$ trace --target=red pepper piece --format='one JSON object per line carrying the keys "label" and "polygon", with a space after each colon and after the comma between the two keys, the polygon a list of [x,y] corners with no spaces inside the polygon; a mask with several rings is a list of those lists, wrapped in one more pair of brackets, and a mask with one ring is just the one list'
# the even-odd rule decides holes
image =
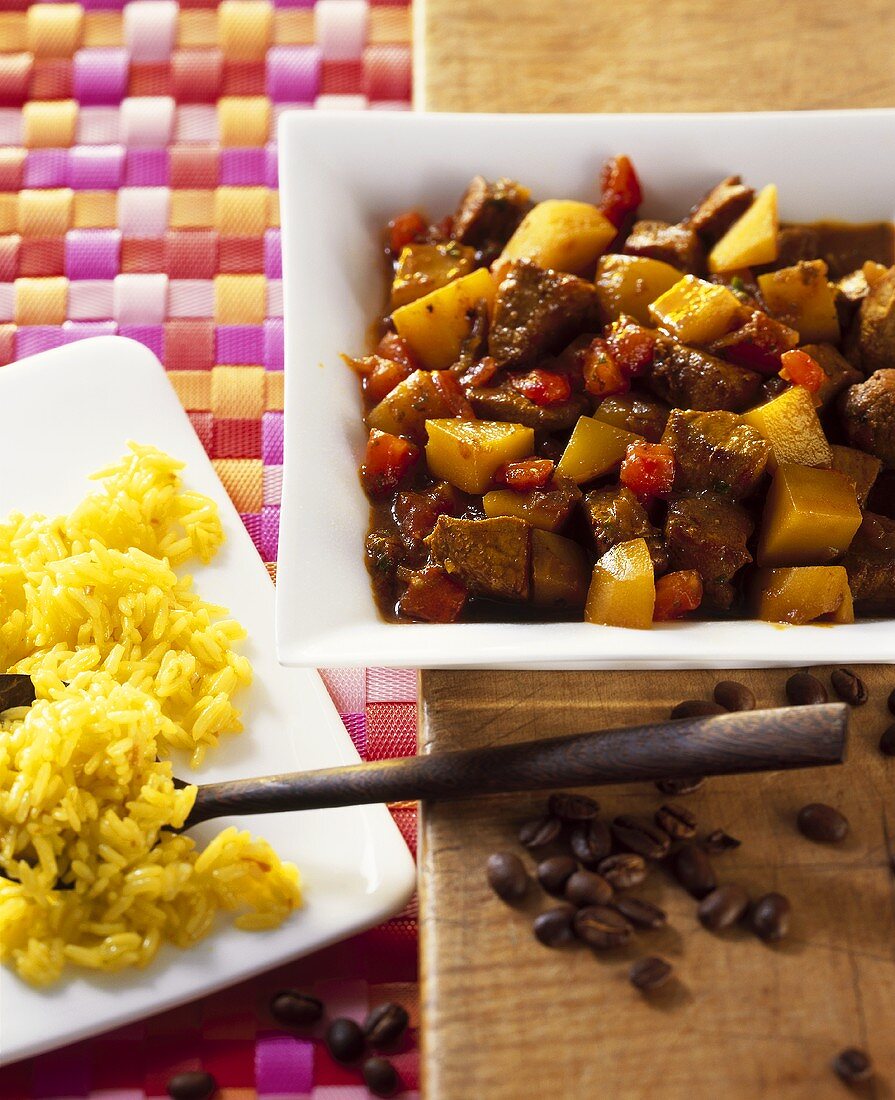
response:
{"label": "red pepper piece", "polygon": [[607,340],[598,337],[576,354],[583,374],[585,390],[600,399],[630,390],[630,378],[622,369],[613,355]]}
{"label": "red pepper piece", "polygon": [[811,393],[816,393],[828,379],[826,373],[813,357],[803,350],[792,350],[784,353],[781,357],[782,367],[779,372],[780,376],[794,385],[800,385]]}
{"label": "red pepper piece", "polygon": [[458,618],[466,601],[467,593],[463,586],[451,578],[441,568],[430,566],[411,575],[407,588],[398,605],[399,612],[410,618],[432,622],[453,622]]}
{"label": "red pepper piece", "polygon": [[388,332],[381,339],[375,350],[375,354],[406,366],[410,373],[420,368],[420,363],[407,342],[396,333]]}
{"label": "red pepper piece", "polygon": [[391,434],[372,429],[367,443],[364,461],[360,468],[360,477],[365,490],[372,496],[384,496],[394,491],[400,482],[420,456],[419,448],[407,440]]}
{"label": "red pepper piece", "polygon": [[671,448],[663,444],[655,444],[644,442],[637,442],[628,446],[620,471],[620,482],[641,498],[668,496],[672,489],[675,473],[674,453]]}
{"label": "red pepper piece", "polygon": [[499,487],[507,488],[519,492],[527,492],[545,487],[552,478],[554,470],[554,462],[549,459],[530,459],[506,464],[498,468],[494,476],[494,484]]}
{"label": "red pepper piece", "polygon": [[701,604],[703,593],[703,583],[700,574],[695,570],[685,570],[667,574],[656,580],[656,596],[653,617],[655,621],[667,621],[677,619],[697,609]]}
{"label": "red pepper piece", "polygon": [[390,251],[396,257],[403,248],[416,238],[425,234],[427,227],[426,222],[417,211],[409,211],[398,215],[388,223],[388,238]]}
{"label": "red pepper piece", "polygon": [[511,376],[509,380],[511,386],[540,408],[555,405],[567,400],[571,393],[571,387],[568,380],[564,375],[538,368],[535,368],[524,374]]}
{"label": "red pepper piece", "polygon": [[362,384],[364,393],[371,402],[378,403],[384,398],[402,381],[408,377],[411,372],[409,368],[398,362],[378,356],[367,357],[376,361],[371,370],[364,376]]}
{"label": "red pepper piece", "polygon": [[599,205],[601,210],[611,223],[618,228],[628,215],[634,212],[642,201],[642,190],[637,175],[629,158],[623,155],[607,161],[602,170],[600,181],[602,197]]}
{"label": "red pepper piece", "polygon": [[653,364],[656,342],[656,333],[627,319],[621,319],[613,323],[607,335],[606,340],[612,356],[621,371],[629,376],[637,376],[642,374]]}

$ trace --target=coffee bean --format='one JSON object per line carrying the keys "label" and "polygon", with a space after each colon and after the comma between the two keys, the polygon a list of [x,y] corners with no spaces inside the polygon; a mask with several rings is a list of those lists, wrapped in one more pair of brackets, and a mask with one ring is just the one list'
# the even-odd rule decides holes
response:
{"label": "coffee bean", "polygon": [[358,1059],[364,1051],[365,1041],[363,1032],[358,1024],[354,1020],[346,1018],[337,1018],[330,1023],[325,1036],[326,1044],[333,1058],[341,1063],[349,1063]]}
{"label": "coffee bean", "polygon": [[715,702],[702,700],[686,700],[674,706],[670,715],[671,719],[678,719],[702,717],[722,714],[726,712],[724,707]]}
{"label": "coffee bean", "polygon": [[557,855],[544,860],[538,864],[536,873],[539,883],[546,892],[556,896],[561,896],[564,892],[567,881],[578,869],[577,863],[571,856]]}
{"label": "coffee bean", "polygon": [[798,828],[805,837],[818,843],[836,843],[841,841],[848,835],[849,825],[847,818],[833,807],[820,803],[813,803],[805,806],[799,811],[797,818]]}
{"label": "coffee bean", "polygon": [[174,1100],[209,1100],[217,1090],[217,1083],[215,1078],[209,1073],[202,1071],[188,1071],[176,1075],[169,1080],[167,1084],[168,1095]]}
{"label": "coffee bean", "polygon": [[550,795],[548,802],[548,810],[549,814],[568,824],[576,824],[594,819],[599,811],[599,804],[594,800],[584,795],[561,792],[557,792]]}
{"label": "coffee bean", "polygon": [[749,916],[749,926],[758,937],[766,942],[778,942],[788,934],[791,912],[791,906],[788,898],[779,893],[771,892],[758,899],[751,908]]}
{"label": "coffee bean", "polygon": [[696,835],[696,817],[686,808],[676,803],[666,803],[655,812],[655,823],[674,840],[690,839]]}
{"label": "coffee bean", "polygon": [[648,859],[658,860],[666,855],[670,847],[670,837],[665,831],[647,818],[636,815],[622,814],[614,818],[611,826],[612,834],[621,846]]}
{"label": "coffee bean", "polygon": [[715,687],[713,694],[714,701],[729,712],[748,711],[755,709],[756,699],[753,691],[746,685],[740,682],[732,680],[725,680],[719,682]]}
{"label": "coffee bean", "polygon": [[680,846],[674,856],[672,866],[674,875],[681,886],[695,898],[701,899],[712,892],[717,885],[714,870],[706,852],[695,844],[687,843]]}
{"label": "coffee bean", "polygon": [[852,670],[845,668],[837,668],[831,675],[831,683],[838,697],[851,706],[856,707],[864,705],[868,700],[868,692],[865,684]]}
{"label": "coffee bean", "polygon": [[627,889],[638,885],[643,882],[647,875],[647,866],[643,857],[633,853],[622,853],[609,856],[598,865],[598,872],[616,889]]}
{"label": "coffee bean", "polygon": [[879,742],[879,749],[881,753],[887,756],[895,756],[895,724],[891,724],[882,735]]}
{"label": "coffee bean", "polygon": [[497,852],[489,856],[486,865],[486,877],[491,889],[503,900],[509,902],[519,901],[528,891],[529,877],[524,865],[519,857],[512,853],[504,852]]}
{"label": "coffee bean", "polygon": [[612,846],[612,839],[609,827],[603,820],[596,818],[586,823],[583,823],[571,831],[569,839],[572,854],[586,867],[593,868],[611,852]]}
{"label": "coffee bean", "polygon": [[584,870],[576,872],[570,876],[565,885],[565,897],[569,902],[577,907],[584,907],[598,905],[604,905],[610,902],[614,892],[611,884],[602,876],[596,872]]}
{"label": "coffee bean", "polygon": [[654,930],[664,926],[667,922],[667,914],[658,906],[646,900],[630,896],[622,895],[612,900],[612,908],[619,912],[635,927]]}
{"label": "coffee bean", "polygon": [[377,1048],[389,1048],[394,1046],[400,1041],[409,1023],[409,1016],[404,1007],[396,1003],[385,1003],[372,1009],[365,1020],[363,1028],[364,1034],[371,1045]]}
{"label": "coffee bean", "polygon": [[705,782],[705,777],[699,776],[673,778],[656,781],[655,785],[662,794],[673,796],[680,796],[693,793],[701,788]]}
{"label": "coffee bean", "polygon": [[809,673],[803,672],[794,673],[787,681],[785,688],[787,698],[790,704],[795,706],[821,704],[828,701],[828,693],[822,682]]}
{"label": "coffee bean", "polygon": [[749,897],[745,889],[737,884],[729,883],[720,886],[703,898],[697,910],[698,917],[703,926],[712,931],[722,930],[731,927],[739,921],[749,905]]}
{"label": "coffee bean", "polygon": [[399,1076],[391,1062],[381,1057],[371,1057],[364,1062],[362,1068],[363,1079],[370,1092],[379,1097],[392,1097],[398,1092],[400,1084]]}
{"label": "coffee bean", "polygon": [[543,945],[550,947],[558,947],[572,941],[574,937],[573,926],[574,908],[569,905],[560,905],[540,913],[533,922],[533,930],[536,937]]}
{"label": "coffee bean", "polygon": [[633,927],[623,916],[614,909],[604,906],[594,906],[578,910],[574,918],[574,930],[579,939],[595,949],[606,949],[622,946],[629,941],[633,933]]}
{"label": "coffee bean", "polygon": [[629,972],[629,979],[632,985],[642,992],[650,992],[663,986],[670,978],[673,972],[673,966],[665,960],[657,956],[651,956],[636,960],[631,966]]}
{"label": "coffee bean", "polygon": [[846,1048],[838,1053],[833,1062],[833,1069],[843,1082],[847,1084],[855,1084],[867,1081],[873,1076],[873,1065],[869,1055],[857,1048]]}
{"label": "coffee bean", "polygon": [[294,990],[284,990],[277,993],[272,999],[269,1006],[271,1014],[278,1023],[290,1027],[307,1027],[319,1021],[323,1014],[324,1004],[315,997],[300,993]]}
{"label": "coffee bean", "polygon": [[532,820],[523,825],[519,833],[519,840],[522,845],[531,850],[547,846],[559,836],[561,829],[561,822],[556,818],[548,816]]}
{"label": "coffee bean", "polygon": [[742,842],[719,828],[706,835],[702,842],[702,847],[710,854],[720,854],[724,852],[738,848]]}
{"label": "coffee bean", "polygon": [[889,711],[895,716],[895,689],[892,690],[888,697],[887,704]]}

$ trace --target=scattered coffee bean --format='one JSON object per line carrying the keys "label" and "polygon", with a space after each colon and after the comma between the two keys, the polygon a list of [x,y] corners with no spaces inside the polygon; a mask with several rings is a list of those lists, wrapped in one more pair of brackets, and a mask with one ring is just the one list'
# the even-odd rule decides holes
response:
{"label": "scattered coffee bean", "polygon": [[633,927],[619,912],[606,906],[594,906],[578,910],[574,918],[574,930],[579,939],[595,949],[608,949],[624,945],[629,941],[633,933]]}
{"label": "scattered coffee bean", "polygon": [[575,909],[569,905],[562,905],[547,910],[538,915],[533,922],[533,930],[536,937],[541,943],[548,947],[558,947],[572,941],[574,937],[573,924]]}
{"label": "scattered coffee bean", "polygon": [[176,1075],[169,1080],[167,1084],[168,1095],[174,1100],[209,1100],[217,1090],[217,1081],[210,1073],[202,1071],[188,1071]]}
{"label": "scattered coffee bean", "polygon": [[674,840],[690,839],[695,836],[697,822],[695,817],[689,809],[676,803],[666,803],[655,812],[655,823]]}
{"label": "scattered coffee bean", "polygon": [[372,1009],[364,1022],[363,1031],[369,1043],[375,1048],[389,1048],[394,1046],[399,1042],[407,1028],[409,1021],[408,1013],[404,1007],[395,1003],[385,1003]]}
{"label": "scattered coffee bean", "polygon": [[715,702],[702,700],[686,700],[674,706],[670,715],[671,719],[678,719],[702,717],[722,714],[726,712],[724,707]]}
{"label": "scattered coffee bean", "polygon": [[609,856],[598,865],[598,872],[616,889],[627,889],[638,885],[643,882],[647,875],[647,865],[643,857],[633,853],[622,853]]}
{"label": "scattered coffee bean", "polygon": [[558,819],[551,816],[546,816],[526,822],[519,831],[519,840],[522,845],[531,850],[547,846],[559,837],[561,829],[561,823]]}
{"label": "scattered coffee bean", "polygon": [[550,795],[548,802],[548,812],[553,816],[568,824],[577,824],[595,819],[599,811],[599,804],[594,800],[584,795],[562,792],[557,792]]}
{"label": "scattered coffee bean", "polygon": [[701,901],[697,911],[698,917],[703,926],[712,931],[718,931],[731,927],[739,921],[749,906],[749,897],[745,889],[737,884],[729,883],[716,888]]}
{"label": "scattered coffee bean", "polygon": [[567,881],[578,869],[577,863],[571,856],[557,855],[544,860],[537,865],[537,877],[540,884],[546,892],[555,896],[561,896],[564,892]]}
{"label": "scattered coffee bean", "polygon": [[612,851],[612,837],[608,824],[598,817],[588,822],[582,824],[571,831],[569,839],[571,851],[574,857],[586,867],[594,868]]}
{"label": "scattered coffee bean", "polygon": [[818,843],[836,843],[841,841],[848,835],[849,825],[847,818],[833,807],[820,803],[812,803],[803,807],[799,812],[797,818],[798,828],[805,837]]}
{"label": "scattered coffee bean", "polygon": [[569,902],[577,907],[583,907],[608,904],[612,898],[614,893],[612,885],[602,876],[596,872],[584,870],[575,872],[570,876],[565,885],[565,897]]}
{"label": "scattered coffee bean", "polygon": [[397,1072],[391,1062],[381,1057],[371,1057],[365,1061],[362,1067],[362,1075],[365,1083],[370,1092],[379,1097],[393,1097],[398,1091],[400,1083]]}
{"label": "scattered coffee bean", "polygon": [[879,749],[881,753],[887,756],[895,756],[895,724],[891,724],[882,735],[879,742]]}
{"label": "scattered coffee bean", "polygon": [[714,701],[729,712],[748,711],[755,709],[756,699],[753,691],[746,685],[740,682],[731,680],[725,680],[719,682],[715,687],[713,694]]}
{"label": "scattered coffee bean", "polygon": [[787,698],[790,704],[794,706],[821,704],[828,701],[828,694],[826,688],[815,676],[805,672],[797,672],[787,680],[785,688]]}
{"label": "scattered coffee bean", "polygon": [[749,925],[753,932],[765,942],[778,942],[788,934],[791,912],[791,906],[788,898],[778,892],[771,892],[758,899],[751,908],[749,916]]}
{"label": "scattered coffee bean", "polygon": [[837,668],[831,675],[831,682],[834,689],[839,698],[851,706],[856,707],[864,705],[868,700],[868,692],[865,684],[852,670],[845,668]]}
{"label": "scattered coffee bean", "polygon": [[889,711],[895,716],[895,689],[894,687],[888,697],[887,703]]}
{"label": "scattered coffee bean", "polygon": [[838,1053],[833,1062],[833,1069],[843,1082],[847,1084],[856,1084],[869,1080],[873,1074],[873,1066],[869,1055],[857,1048],[846,1048]]}
{"label": "scattered coffee bean", "polygon": [[705,782],[705,777],[698,776],[665,779],[656,781],[655,785],[662,794],[670,796],[680,796],[693,793],[701,788]]}
{"label": "scattered coffee bean", "polygon": [[648,859],[660,860],[667,854],[670,847],[670,837],[663,829],[647,818],[636,815],[622,814],[614,818],[611,827],[612,834],[621,846]]}
{"label": "scattered coffee bean", "polygon": [[670,978],[673,972],[673,966],[665,960],[657,956],[651,956],[639,959],[632,964],[629,971],[629,979],[632,985],[642,992],[650,992],[663,986]]}
{"label": "scattered coffee bean", "polygon": [[529,877],[524,865],[519,857],[512,853],[498,852],[489,856],[486,865],[486,875],[489,886],[502,900],[509,902],[519,901],[528,890]]}
{"label": "scattered coffee bean", "polygon": [[365,1045],[365,1040],[363,1032],[358,1024],[353,1020],[346,1018],[337,1018],[330,1023],[325,1036],[326,1044],[333,1058],[339,1062],[346,1063],[354,1062],[362,1055]]}
{"label": "scattered coffee bean", "polygon": [[738,848],[742,842],[721,829],[716,829],[706,835],[702,842],[702,847],[710,854],[720,854],[724,852]]}
{"label": "scattered coffee bean", "polygon": [[291,1027],[308,1027],[321,1019],[324,1007],[322,1002],[315,997],[300,993],[294,990],[284,990],[277,993],[272,999],[269,1006],[272,1017],[280,1024]]}
{"label": "scattered coffee bean", "polygon": [[706,898],[716,887],[716,879],[714,870],[706,852],[695,844],[687,843],[680,846],[674,856],[672,866],[674,876],[682,887],[694,897],[698,899]]}
{"label": "scattered coffee bean", "polygon": [[619,912],[635,927],[646,929],[657,929],[664,926],[667,922],[667,914],[658,906],[646,900],[630,896],[622,895],[612,900],[612,908]]}

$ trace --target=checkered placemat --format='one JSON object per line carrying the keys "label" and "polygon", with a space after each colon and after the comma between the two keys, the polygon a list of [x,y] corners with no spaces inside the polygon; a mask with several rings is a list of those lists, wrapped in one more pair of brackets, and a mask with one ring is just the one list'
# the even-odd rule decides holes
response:
{"label": "checkered placemat", "polygon": [[[282,109],[407,109],[411,81],[409,0],[88,0],[54,3],[0,0],[0,365],[91,335],[117,333],[141,341],[158,355],[272,575],[276,576],[283,433],[283,321],[275,132]],[[177,1068],[208,1068],[219,1080],[221,1100],[309,1097],[344,1100],[367,1095],[356,1075],[332,1062],[319,1040],[296,1038],[276,1030],[262,1011],[271,993],[284,984],[316,989],[333,1011],[361,1017],[369,1005],[396,998],[416,1013],[416,923],[414,906],[380,929],[232,990],[115,1033],[0,1071],[1,1100],[84,1097],[130,1100],[164,1096],[167,1077]],[[330,691],[360,754],[372,759],[414,752],[417,690],[414,674],[372,669],[323,673]],[[410,1096],[418,1085],[414,1029],[395,1060]],[[416,822],[412,806],[391,809],[410,846],[415,848]]]}

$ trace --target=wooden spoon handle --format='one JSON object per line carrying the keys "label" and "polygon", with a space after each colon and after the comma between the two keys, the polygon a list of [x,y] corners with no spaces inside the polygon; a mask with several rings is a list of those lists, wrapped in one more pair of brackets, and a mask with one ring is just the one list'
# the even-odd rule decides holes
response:
{"label": "wooden spoon handle", "polygon": [[830,765],[843,761],[849,712],[845,704],[826,704],[694,718],[492,747],[471,749],[322,770],[200,785],[196,802],[184,828],[212,818],[234,814],[256,814],[395,801],[446,800],[517,791],[622,783],[702,775],[716,775]]}

